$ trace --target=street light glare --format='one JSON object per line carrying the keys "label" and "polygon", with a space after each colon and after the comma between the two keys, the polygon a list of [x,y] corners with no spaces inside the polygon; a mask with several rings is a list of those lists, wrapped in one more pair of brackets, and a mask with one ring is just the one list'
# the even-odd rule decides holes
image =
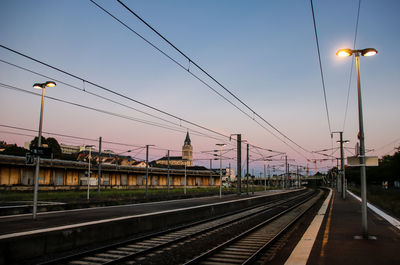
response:
{"label": "street light glare", "polygon": [[55,87],[56,85],[57,84],[53,81],[48,81],[44,84],[48,87]]}
{"label": "street light glare", "polygon": [[362,51],[362,55],[365,56],[372,56],[377,54],[378,53],[376,49],[372,48],[368,48],[363,50]]}
{"label": "street light glare", "polygon": [[33,88],[40,89],[42,89],[42,84],[38,83],[35,83],[33,86]]}
{"label": "street light glare", "polygon": [[56,85],[57,84],[53,81],[48,81],[45,83],[36,83],[32,86],[37,89],[42,89],[46,87],[55,87]]}
{"label": "street light glare", "polygon": [[353,55],[352,54],[352,51],[349,49],[341,49],[337,51],[336,55],[340,57],[344,57]]}

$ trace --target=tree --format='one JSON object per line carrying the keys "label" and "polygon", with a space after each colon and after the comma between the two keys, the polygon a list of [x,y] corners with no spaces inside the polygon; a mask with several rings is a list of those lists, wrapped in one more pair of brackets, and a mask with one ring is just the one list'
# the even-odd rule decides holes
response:
{"label": "tree", "polygon": [[[31,142],[29,147],[30,147],[31,150],[34,147],[38,147],[38,137],[36,136]],[[47,144],[46,138],[42,136],[41,137],[41,142],[42,146],[43,144]]]}
{"label": "tree", "polygon": [[[50,148],[54,158],[61,158],[62,155],[61,148],[57,140],[56,139],[51,137],[47,138],[46,138],[42,136],[42,140],[41,141],[42,145],[47,145],[48,148]],[[36,137],[31,141],[30,146],[30,148],[39,146],[38,145],[38,137]]]}
{"label": "tree", "polygon": [[19,147],[15,144],[14,144],[6,147],[2,154],[8,155],[21,156],[25,156],[25,154],[29,151],[24,148],[20,147]]}
{"label": "tree", "polygon": [[[367,181],[370,184],[380,185],[384,181],[388,181],[391,183],[396,180],[400,180],[400,149],[392,155],[388,155],[383,157],[379,160],[379,166],[375,167],[366,167]],[[360,182],[360,167],[346,167],[346,178],[350,181],[348,182],[353,182],[359,184]]]}
{"label": "tree", "polygon": [[58,142],[55,138],[50,137],[46,139],[48,147],[50,148],[52,153],[53,153],[54,158],[61,158],[61,148]]}

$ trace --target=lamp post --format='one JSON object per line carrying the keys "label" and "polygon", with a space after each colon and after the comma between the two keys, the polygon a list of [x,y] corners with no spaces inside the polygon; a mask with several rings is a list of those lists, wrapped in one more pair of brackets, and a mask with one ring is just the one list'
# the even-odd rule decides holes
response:
{"label": "lamp post", "polygon": [[145,197],[147,201],[148,198],[148,160],[149,146],[155,146],[153,145],[146,145],[146,181],[145,185],[146,183],[145,190]]}
{"label": "lamp post", "polygon": [[84,149],[89,148],[88,165],[87,183],[87,200],[91,199],[90,198],[90,177],[91,159],[91,155],[92,147],[95,145],[86,145]]}
{"label": "lamp post", "polygon": [[222,147],[226,145],[224,144],[215,144],[220,147],[220,179],[219,196],[221,199],[222,195]]}
{"label": "lamp post", "polygon": [[[45,91],[46,87],[55,87],[56,85],[57,84],[53,81],[48,81],[44,83],[35,83],[32,87],[43,90],[42,91],[41,105],[40,116],[39,127],[38,138],[38,147],[42,147],[41,139],[42,135],[43,112],[44,106],[44,99]],[[33,211],[33,219],[36,220],[37,216],[37,211],[38,189],[39,173],[40,169],[40,155],[37,155],[35,174],[34,194]]]}
{"label": "lamp post", "polygon": [[185,161],[184,166],[185,169],[184,174],[184,193],[186,196],[187,182],[187,160],[182,160]]}
{"label": "lamp post", "polygon": [[356,59],[357,81],[358,100],[359,128],[360,152],[360,158],[361,190],[362,208],[361,206],[362,214],[362,235],[364,239],[368,239],[367,213],[367,200],[366,181],[365,148],[364,130],[363,123],[362,101],[361,92],[360,78],[359,63],[359,56],[372,56],[377,54],[377,50],[373,48],[368,48],[360,50],[342,49],[337,51],[336,55],[341,57],[354,55]]}

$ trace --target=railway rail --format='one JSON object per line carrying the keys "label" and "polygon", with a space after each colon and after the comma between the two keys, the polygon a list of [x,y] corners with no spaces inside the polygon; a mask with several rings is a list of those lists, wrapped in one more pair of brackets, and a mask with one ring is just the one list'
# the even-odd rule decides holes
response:
{"label": "railway rail", "polygon": [[[174,228],[141,237],[102,247],[92,250],[40,263],[41,264],[79,264],[83,265],[94,264],[158,264],[162,263],[167,264],[185,263],[185,261],[190,260],[187,264],[193,264],[201,262],[208,262],[207,259],[212,259],[212,255],[221,255],[217,253],[223,248],[222,242],[238,242],[239,238],[244,237],[245,231],[257,227],[261,228],[259,224],[263,223],[271,225],[275,221],[288,215],[301,205],[316,195],[316,191],[308,190],[300,194],[297,194],[288,198],[277,199],[269,202],[263,205],[213,218]],[[171,256],[175,252],[180,253],[178,259],[171,260]],[[202,246],[198,247],[199,242],[203,242]],[[204,254],[198,255],[204,250]],[[208,250],[211,246],[214,249]],[[254,244],[249,242],[249,246]],[[233,241],[229,240],[234,237]],[[194,244],[196,247],[190,246]],[[191,259],[196,256],[197,258]]]}
{"label": "railway rail", "polygon": [[317,200],[315,199],[301,201],[295,204],[257,225],[247,230],[233,238],[205,252],[199,256],[185,263],[185,265],[194,264],[254,264],[258,263],[263,264],[262,259],[260,259],[279,237],[283,235],[297,220],[303,216],[306,211],[312,207]]}

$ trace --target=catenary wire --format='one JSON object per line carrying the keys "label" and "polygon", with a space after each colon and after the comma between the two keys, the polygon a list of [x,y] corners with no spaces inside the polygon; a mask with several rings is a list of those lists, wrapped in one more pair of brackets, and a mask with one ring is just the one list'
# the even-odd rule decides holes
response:
{"label": "catenary wire", "polygon": [[[54,80],[60,83],[78,90],[103,99],[112,102],[139,112],[159,119],[163,121],[168,122],[174,125],[178,125],[177,124],[162,118],[159,118],[156,116],[121,103],[107,98],[102,96],[78,87],[73,85],[48,76],[42,74],[32,70],[0,59],[0,62],[4,63],[17,68],[37,75]],[[280,141],[282,141],[288,145],[292,150],[301,155],[306,159],[307,159],[304,155],[300,153],[295,149],[282,140]],[[261,149],[265,150],[269,150],[268,151],[281,153],[283,153],[278,151],[274,151],[270,149]],[[206,135],[192,129],[190,130],[199,134]],[[262,148],[255,145],[251,144],[250,145],[256,148],[260,148]],[[210,136],[207,137],[212,138],[216,140],[221,140]],[[84,82],[88,82],[85,80],[81,79],[77,78],[83,81]],[[32,59],[36,62],[36,59],[30,58],[27,59]],[[53,66],[48,66],[50,67],[54,69]],[[264,127],[261,123],[260,126]],[[7,49],[9,49],[6,47],[2,47]],[[19,55],[26,56],[22,54],[21,54]]]}
{"label": "catenary wire", "polygon": [[[177,127],[182,127],[181,125],[154,115],[140,110],[127,105],[105,97],[100,95],[78,87],[68,83],[59,80],[42,74],[32,70],[0,59],[0,62],[4,63],[22,70],[53,80],[65,85],[73,88],[80,91],[80,92],[84,92],[94,96],[121,106],[134,110],[138,112],[149,116],[163,121],[171,124]],[[207,137],[211,138],[215,140],[221,140],[219,139],[214,137],[200,132],[192,129],[190,129],[191,131],[195,133],[195,135]],[[176,131],[183,132],[183,131],[176,130]],[[185,129],[189,130],[189,127]]]}
{"label": "catenary wire", "polygon": [[[121,118],[126,119],[137,122],[165,129],[178,132],[186,132],[173,127],[162,124],[135,118],[128,116],[108,111],[79,104],[60,99],[48,96],[44,97],[47,98],[51,100],[58,101],[63,103],[72,105],[83,108],[102,113]],[[4,88],[11,89],[16,91],[33,95],[37,96],[41,96],[40,94],[29,91],[19,88],[12,86],[6,84],[0,83],[0,86]],[[221,140],[212,136],[203,134],[203,133],[192,130],[192,133],[195,135],[210,138],[216,140]]]}
{"label": "catenary wire", "polygon": [[0,44],[0,47],[9,51],[17,54],[28,59],[36,62],[50,68],[69,76],[82,81],[99,88],[110,93],[138,104],[173,118],[191,125],[213,133],[226,138],[230,138],[229,136],[193,122],[169,113],[165,111],[142,102],[120,93],[100,85],[73,74],[59,68],[53,66],[44,62],[29,56],[12,49]]}
{"label": "catenary wire", "polygon": [[332,134],[330,119],[328,107],[326,92],[325,84],[324,80],[324,76],[323,71],[321,59],[320,52],[318,37],[317,29],[316,24],[314,11],[313,2],[314,1],[310,0],[312,14],[314,30],[316,42],[318,58],[322,85],[324,98],[326,112],[327,118],[328,123],[329,133]]}
{"label": "catenary wire", "polygon": [[149,116],[153,118],[155,118],[174,125],[179,125],[179,124],[162,118],[140,110],[127,105],[116,101],[111,99],[92,92],[89,92],[87,89],[83,88],[83,89],[74,85],[65,82],[60,80],[37,72],[32,70],[12,63],[4,60],[0,59],[0,62],[4,63],[22,70],[47,78],[55,81],[58,83],[63,84],[70,87],[75,89],[89,94],[102,99],[119,105],[136,111]]}
{"label": "catenary wire", "polygon": [[[351,67],[350,71],[349,82],[348,86],[346,103],[344,119],[343,124],[343,128],[342,130],[344,133],[346,121],[347,117],[349,101],[351,84],[352,82],[352,78],[354,62],[355,59],[354,56],[352,56]],[[360,12],[361,0],[359,0],[358,4],[358,8],[356,22],[354,39],[353,44],[353,48],[354,50],[356,46],[357,34],[358,30],[359,18]]]}
{"label": "catenary wire", "polygon": [[[252,114],[256,116],[276,131],[285,138],[304,151],[310,153],[309,151],[298,144],[291,139],[265,119],[246,104],[219,82],[212,76],[202,68],[186,55],[178,49],[164,37],[153,28],[149,24],[145,22],[145,24],[151,28],[155,32],[181,54],[191,63],[197,67],[201,71],[226,91],[248,109]],[[123,22],[117,18],[94,1],[92,0],[88,0],[90,1],[121,24],[127,28],[146,42],[161,53],[174,62],[212,90],[236,108],[243,113],[249,118],[254,121],[255,121],[260,125],[260,123],[255,120],[255,118],[251,116],[246,112],[241,109],[231,101],[218,92],[204,81],[190,71],[189,68],[186,68],[181,64],[172,58],[152,43],[139,34]],[[264,126],[261,127],[290,147],[288,144],[276,135],[272,133],[269,129]],[[119,1],[121,5],[122,5],[136,16],[138,17],[134,12],[121,2]],[[140,18],[141,21],[144,22],[144,20]],[[300,154],[304,157],[306,156]]]}

